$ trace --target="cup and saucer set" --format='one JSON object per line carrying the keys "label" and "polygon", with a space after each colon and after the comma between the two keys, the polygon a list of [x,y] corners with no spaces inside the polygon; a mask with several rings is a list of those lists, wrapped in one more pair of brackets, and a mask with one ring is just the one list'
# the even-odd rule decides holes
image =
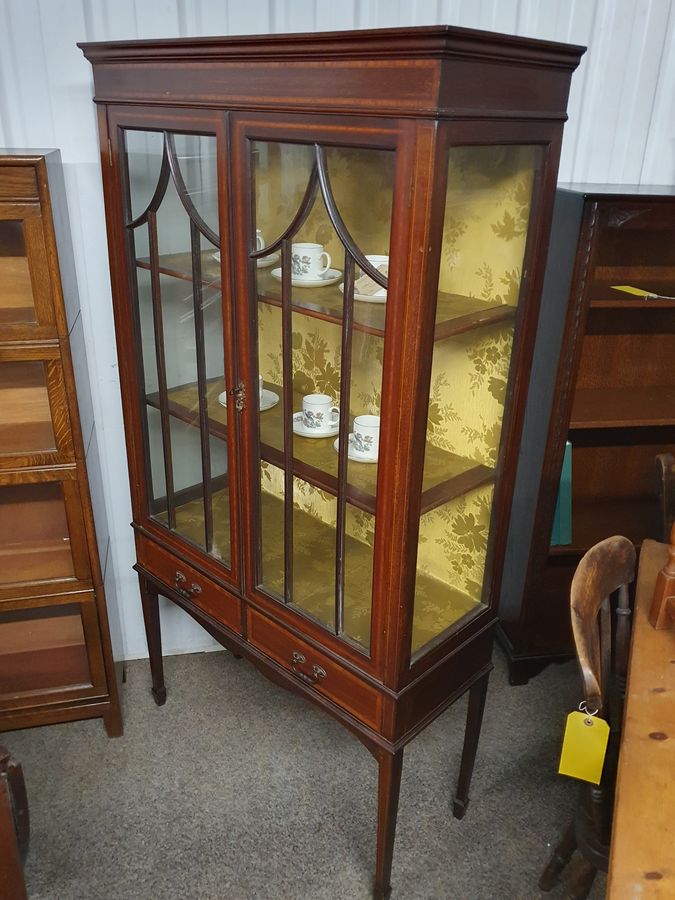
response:
{"label": "cup and saucer set", "polygon": [[[279,402],[280,398],[277,393],[268,389],[263,387],[263,378],[259,375],[259,411],[263,412],[276,406]],[[227,407],[227,390],[218,395],[218,401],[222,406]]]}
{"label": "cup and saucer set", "polygon": [[[320,243],[293,243],[291,251],[291,260],[292,270],[291,281],[293,286],[307,288],[329,286],[340,282],[339,291],[344,292],[341,270],[332,267],[331,256]],[[387,291],[363,272],[355,281],[354,299],[364,302],[382,304],[386,302]],[[380,272],[386,277],[388,273],[389,258],[385,255],[367,255],[366,259]],[[278,281],[282,281],[282,267],[276,267],[271,270],[271,276]]]}
{"label": "cup and saucer set", "polygon": [[[256,264],[258,269],[264,269],[276,265],[280,259],[280,254],[276,252],[257,259]],[[256,229],[256,250],[259,251],[263,249],[266,245],[260,229]],[[221,256],[220,251],[217,251],[212,254],[212,258],[217,262],[220,262]]]}
{"label": "cup and saucer set", "polygon": [[[335,437],[339,431],[339,408],[334,405],[331,396],[324,394],[313,394],[303,397],[303,409],[293,414],[293,430],[296,435],[314,439]],[[348,458],[353,461],[376,464],[378,456],[380,417],[375,415],[361,415],[354,418],[353,430],[348,439]],[[335,451],[339,453],[339,437],[333,444]]]}

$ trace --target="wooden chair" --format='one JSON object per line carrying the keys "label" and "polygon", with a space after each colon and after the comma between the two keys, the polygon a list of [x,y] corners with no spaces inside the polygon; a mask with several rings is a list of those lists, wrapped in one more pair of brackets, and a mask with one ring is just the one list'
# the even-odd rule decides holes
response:
{"label": "wooden chair", "polygon": [[[541,891],[549,891],[559,882],[561,874],[566,867],[567,897],[571,900],[582,900],[588,896],[598,869],[607,873],[612,810],[618,758],[620,730],[628,667],[630,636],[629,621],[630,613],[628,583],[634,580],[636,556],[632,542],[622,536],[613,536],[597,544],[586,553],[578,565],[571,586],[571,619],[577,655],[581,670],[585,710],[607,720],[610,726],[609,742],[600,785],[583,783],[575,816],[553,853],[539,881]],[[613,613],[609,598],[617,591],[617,602]]]}
{"label": "wooden chair", "polygon": [[23,864],[27,855],[29,838],[29,814],[24,780],[21,766],[9,753],[5,748],[0,746],[0,897],[4,900],[26,900],[27,896],[23,874]]}

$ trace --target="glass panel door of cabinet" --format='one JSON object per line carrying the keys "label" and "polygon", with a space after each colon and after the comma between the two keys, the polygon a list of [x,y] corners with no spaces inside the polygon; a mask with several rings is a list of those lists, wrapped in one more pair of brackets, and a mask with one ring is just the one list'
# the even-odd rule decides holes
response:
{"label": "glass panel door of cabinet", "polygon": [[49,398],[47,362],[43,361],[10,361],[0,360],[0,456],[42,453],[57,450]]}
{"label": "glass panel door of cabinet", "polygon": [[258,141],[251,144],[256,234],[251,235],[259,388],[255,401],[260,447],[259,533],[257,583],[263,591],[317,621],[329,631],[368,651],[370,640],[378,449],[395,152],[387,149],[368,149]]}
{"label": "glass panel door of cabinet", "polygon": [[412,657],[436,638],[483,609],[487,551],[492,519],[495,474],[499,455],[503,416],[509,378],[513,340],[535,176],[540,162],[541,148],[529,146],[467,146],[450,148],[430,386],[418,543],[412,636]]}
{"label": "glass panel door of cabinet", "polygon": [[57,605],[0,612],[0,697],[15,697],[22,694],[92,685],[92,679],[80,603],[66,603]]}
{"label": "glass panel door of cabinet", "polygon": [[37,319],[27,253],[24,225],[21,220],[0,218],[0,325],[35,323]]}
{"label": "glass panel door of cabinet", "polygon": [[230,563],[229,468],[227,438],[227,407],[222,310],[216,136],[128,130],[124,131],[128,198],[126,227],[134,274],[136,320],[141,344],[138,365],[142,373],[142,394],[149,515],[158,523],[225,563]]}
{"label": "glass panel door of cabinet", "polygon": [[63,483],[58,480],[40,483],[0,485],[0,588],[19,583],[76,578],[76,568],[73,556]]}

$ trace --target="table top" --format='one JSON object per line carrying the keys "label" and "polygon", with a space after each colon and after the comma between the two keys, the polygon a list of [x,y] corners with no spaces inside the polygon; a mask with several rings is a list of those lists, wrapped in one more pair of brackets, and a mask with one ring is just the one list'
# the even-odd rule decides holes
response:
{"label": "table top", "polygon": [[647,539],[642,545],[637,585],[625,714],[621,741],[609,868],[607,897],[611,900],[628,900],[675,897],[675,629],[654,630],[647,620],[657,574],[668,559],[668,546]]}

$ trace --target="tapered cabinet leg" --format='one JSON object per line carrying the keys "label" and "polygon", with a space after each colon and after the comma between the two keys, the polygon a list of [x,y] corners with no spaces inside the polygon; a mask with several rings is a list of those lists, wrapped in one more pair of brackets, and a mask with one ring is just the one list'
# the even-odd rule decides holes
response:
{"label": "tapered cabinet leg", "polygon": [[164,680],[158,597],[158,593],[154,586],[145,579],[139,575],[140,589],[152,679],[152,693],[156,704],[161,707],[166,701],[166,690]]}
{"label": "tapered cabinet leg", "polygon": [[384,900],[391,894],[391,874],[403,759],[403,749],[393,754],[381,749],[378,758],[379,765],[378,792],[377,839],[376,870],[373,900]]}
{"label": "tapered cabinet leg", "polygon": [[470,688],[465,734],[458,784],[455,798],[453,804],[453,814],[455,818],[462,819],[468,806],[470,785],[472,777],[481,728],[489,678],[489,671]]}
{"label": "tapered cabinet leg", "polygon": [[118,737],[123,735],[123,726],[120,708],[114,708],[105,713],[103,717],[104,726],[109,737]]}

